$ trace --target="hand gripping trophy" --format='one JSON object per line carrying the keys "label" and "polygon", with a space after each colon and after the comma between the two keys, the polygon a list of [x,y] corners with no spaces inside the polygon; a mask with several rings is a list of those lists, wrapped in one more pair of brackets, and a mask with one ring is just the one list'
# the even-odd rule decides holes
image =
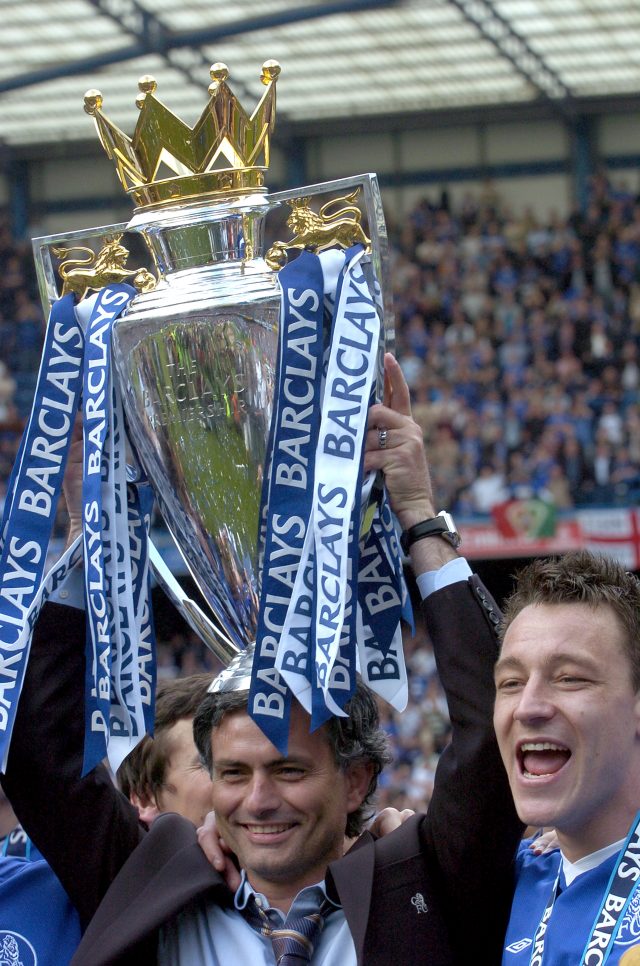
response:
{"label": "hand gripping trophy", "polygon": [[[86,770],[107,753],[115,769],[153,720],[153,631],[149,601],[149,570],[153,570],[185,617],[220,658],[250,667],[250,713],[277,747],[287,742],[289,706],[294,696],[311,713],[313,727],[342,710],[354,689],[356,672],[398,708],[407,700],[399,618],[408,607],[393,521],[380,480],[363,478],[361,459],[368,407],[381,393],[385,317],[390,317],[386,235],[376,175],[365,175],[269,195],[263,185],[274,122],[278,63],[268,60],[261,69],[265,93],[250,117],[228,87],[226,65],[213,65],[207,107],[191,129],[158,100],[154,78],[142,77],[136,103],[141,113],[132,139],[106,118],[98,90],[85,94],[85,109],[136,208],[130,223],[34,240],[40,289],[51,313],[34,406],[16,465],[2,531],[4,555],[0,652],[16,659],[16,703],[34,617],[43,601],[82,560],[87,618]],[[44,577],[45,554],[77,408],[83,421],[83,536]],[[209,617],[187,598],[147,537],[153,498],[213,615]],[[292,237],[273,242],[264,257],[265,220],[283,208]],[[129,267],[124,232],[143,236],[152,270]],[[5,756],[14,712],[13,704],[0,723]],[[29,572],[29,594],[17,589],[14,574]]]}

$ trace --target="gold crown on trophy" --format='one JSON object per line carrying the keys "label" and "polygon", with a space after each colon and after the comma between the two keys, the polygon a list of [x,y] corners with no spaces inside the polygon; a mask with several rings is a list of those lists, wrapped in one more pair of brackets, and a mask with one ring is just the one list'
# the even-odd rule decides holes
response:
{"label": "gold crown on trophy", "polygon": [[264,174],[269,164],[269,143],[275,120],[275,85],[282,68],[275,60],[268,60],[262,66],[261,80],[267,89],[250,117],[225,82],[230,72],[225,64],[215,63],[210,70],[209,101],[194,128],[190,127],[168,109],[155,95],[158,83],[148,74],[138,81],[139,93],[136,101],[140,114],[134,135],[130,139],[102,113],[103,96],[98,90],[89,90],[84,97],[84,110],[94,118],[100,139],[109,158],[115,162],[118,178],[139,207],[166,204],[215,193],[225,195],[250,192],[264,185]]}

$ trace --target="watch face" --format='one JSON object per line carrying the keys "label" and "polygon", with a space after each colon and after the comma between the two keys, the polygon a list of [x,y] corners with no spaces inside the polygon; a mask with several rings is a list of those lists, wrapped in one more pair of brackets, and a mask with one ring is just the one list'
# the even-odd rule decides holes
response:
{"label": "watch face", "polygon": [[447,539],[456,550],[461,544],[461,537],[457,531],[455,523],[451,514],[446,511],[441,511],[438,515],[443,521],[447,529],[442,532],[443,538]]}

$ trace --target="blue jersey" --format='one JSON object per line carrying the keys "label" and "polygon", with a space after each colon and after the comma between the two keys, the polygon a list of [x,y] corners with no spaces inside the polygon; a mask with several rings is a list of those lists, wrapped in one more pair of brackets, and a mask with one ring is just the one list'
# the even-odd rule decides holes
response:
{"label": "blue jersey", "polygon": [[[545,951],[543,966],[578,966],[602,903],[606,895],[610,877],[619,856],[617,852],[595,868],[579,875],[566,888],[562,871],[560,875],[560,891],[556,899],[545,936]],[[517,882],[502,960],[503,966],[528,966],[533,951],[533,939],[555,882],[561,860],[560,851],[538,856],[530,852],[527,841],[522,844],[517,857]],[[617,966],[622,956],[630,947],[640,945],[640,896],[637,892],[632,898],[607,961],[607,966]]]}
{"label": "blue jersey", "polygon": [[80,940],[81,934],[79,918],[60,883],[49,866],[32,844],[20,832],[5,840],[6,854],[0,855],[0,966],[67,966]]}

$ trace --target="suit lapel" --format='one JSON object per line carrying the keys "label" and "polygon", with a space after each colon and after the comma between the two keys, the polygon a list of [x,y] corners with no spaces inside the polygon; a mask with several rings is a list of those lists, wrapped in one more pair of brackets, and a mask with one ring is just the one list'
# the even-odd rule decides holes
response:
{"label": "suit lapel", "polygon": [[174,814],[158,818],[149,833],[132,854],[120,871],[102,901],[85,934],[73,960],[73,966],[99,966],[113,962],[125,952],[156,931],[165,921],[173,916],[192,898],[213,887],[217,887],[219,905],[232,902],[232,896],[219,875],[208,862],[197,842],[194,825]]}
{"label": "suit lapel", "polygon": [[358,962],[362,964],[365,937],[370,909],[374,867],[374,838],[368,833],[364,833],[345,856],[339,860],[330,864],[327,876],[330,888],[333,883],[347,920],[355,946]]}

